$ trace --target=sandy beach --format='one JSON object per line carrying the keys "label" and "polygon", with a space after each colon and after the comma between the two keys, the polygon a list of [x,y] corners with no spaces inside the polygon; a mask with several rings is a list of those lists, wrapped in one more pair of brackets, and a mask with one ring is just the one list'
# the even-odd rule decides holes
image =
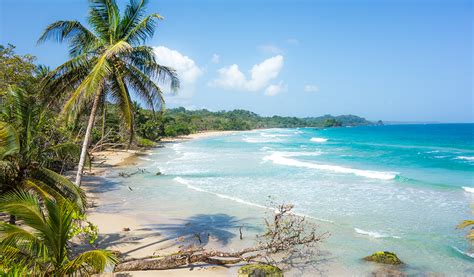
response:
{"label": "sandy beach", "polygon": [[[107,180],[107,173],[110,169],[125,168],[135,165],[140,156],[147,155],[146,151],[128,150],[109,150],[95,153],[91,169],[87,170],[83,185],[86,191],[92,207],[88,210],[88,219],[99,227],[99,238],[96,243],[98,247],[120,252],[121,259],[139,258],[158,254],[163,255],[178,251],[183,244],[183,238],[177,237],[173,239],[163,236],[158,232],[146,227],[148,215],[135,215],[98,212],[98,206],[110,204],[103,200],[104,190],[101,188]],[[209,265],[196,265],[188,267],[158,272],[162,276],[205,276],[235,276],[239,266],[227,267],[220,267]],[[234,132],[222,131],[214,131],[210,132],[199,133],[163,140],[163,143],[168,143],[228,134]],[[115,273],[114,276],[156,276],[157,272],[151,271],[137,271],[135,272],[127,272]],[[153,214],[153,222],[160,224],[170,224],[172,220],[165,216]],[[219,243],[211,244],[206,247],[219,247]],[[112,273],[105,273],[104,276],[110,276]]]}
{"label": "sandy beach", "polygon": [[190,134],[185,136],[181,136],[168,138],[164,138],[160,141],[165,143],[174,142],[186,141],[187,140],[204,138],[218,136],[236,133],[240,131],[207,131],[205,132],[201,132]]}

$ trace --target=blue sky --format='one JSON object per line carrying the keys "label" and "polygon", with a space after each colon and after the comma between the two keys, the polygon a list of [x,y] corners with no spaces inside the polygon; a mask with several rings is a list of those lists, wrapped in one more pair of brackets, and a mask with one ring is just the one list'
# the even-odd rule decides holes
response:
{"label": "blue sky", "polygon": [[[167,107],[184,106],[190,108],[206,108],[212,110],[246,109],[265,115],[316,116],[326,114],[357,114],[373,120],[461,122],[474,122],[473,77],[473,8],[470,0],[355,0],[351,1],[255,0],[151,0],[147,11],[160,13],[166,19],[160,23],[154,38],[147,43],[155,48],[160,62],[175,67],[182,78],[183,88],[176,96],[166,95]],[[87,14],[87,0],[0,0],[0,44],[15,44],[19,53],[29,53],[37,56],[38,62],[54,67],[67,59],[67,46],[49,43],[37,46],[36,41],[42,31],[48,24],[61,19],[78,19],[85,23]],[[119,1],[123,8],[126,1]]]}

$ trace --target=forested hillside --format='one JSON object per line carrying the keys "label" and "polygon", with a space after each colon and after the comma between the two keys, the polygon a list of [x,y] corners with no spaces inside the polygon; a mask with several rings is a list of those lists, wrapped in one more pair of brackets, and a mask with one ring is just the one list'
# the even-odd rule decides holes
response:
{"label": "forested hillside", "polygon": [[303,118],[278,116],[264,117],[250,111],[242,110],[212,112],[207,110],[188,110],[182,108],[170,109],[153,115],[151,111],[139,108],[136,118],[137,129],[138,135],[146,139],[155,140],[160,137],[181,135],[210,130],[247,130],[261,128],[280,128],[303,127],[328,127],[351,126],[370,125],[381,124],[381,122],[375,123],[354,115],[342,115],[338,116],[326,115],[318,117],[313,117]]}

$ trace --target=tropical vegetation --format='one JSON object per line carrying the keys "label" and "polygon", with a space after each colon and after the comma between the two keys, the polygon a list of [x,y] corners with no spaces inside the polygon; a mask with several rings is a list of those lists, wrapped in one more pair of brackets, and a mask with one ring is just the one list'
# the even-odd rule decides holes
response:
{"label": "tropical vegetation", "polygon": [[121,14],[116,2],[112,0],[90,0],[88,22],[91,29],[87,28],[78,21],[57,21],[48,26],[39,39],[40,43],[49,39],[68,43],[70,59],[48,74],[46,79],[48,87],[57,95],[65,91],[71,92],[66,97],[63,113],[68,118],[73,118],[87,109],[91,109],[83,140],[81,153],[76,176],[76,185],[80,185],[84,166],[97,111],[101,105],[105,115],[105,101],[110,100],[115,102],[121,115],[121,121],[129,130],[130,144],[134,134],[134,114],[131,91],[140,98],[147,106],[153,110],[161,108],[164,102],[161,88],[157,85],[157,81],[169,81],[171,90],[176,91],[180,85],[175,70],[157,63],[152,48],[142,44],[153,35],[157,24],[162,18],[157,12],[147,15],[145,11],[147,0],[138,1],[132,0]]}
{"label": "tropical vegetation", "polygon": [[14,215],[23,223],[22,227],[12,224],[0,222],[0,272],[8,275],[27,276],[33,275],[38,276],[63,276],[84,274],[88,276],[94,273],[101,272],[108,266],[112,266],[118,261],[110,251],[96,249],[79,253],[72,253],[71,240],[75,224],[74,220],[77,210],[69,201],[61,199],[47,198],[39,200],[36,194],[23,191],[13,191],[0,196],[0,211]]}

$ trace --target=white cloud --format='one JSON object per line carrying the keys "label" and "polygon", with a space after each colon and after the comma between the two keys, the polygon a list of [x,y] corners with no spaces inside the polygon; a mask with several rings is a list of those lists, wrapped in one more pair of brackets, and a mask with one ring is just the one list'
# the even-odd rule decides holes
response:
{"label": "white cloud", "polygon": [[212,63],[216,64],[220,62],[220,57],[219,55],[214,53],[212,56],[211,61]]}
{"label": "white cloud", "polygon": [[250,71],[250,78],[248,79],[243,72],[240,71],[239,66],[235,64],[225,67],[218,70],[219,75],[217,79],[213,80],[208,84],[211,86],[232,90],[257,91],[261,90],[269,86],[271,81],[276,78],[277,78],[283,66],[284,59],[282,55],[278,55],[265,60],[259,64],[254,65]]}
{"label": "white cloud", "polygon": [[307,92],[317,92],[319,91],[319,87],[315,85],[305,85],[304,87],[304,91]]}
{"label": "white cloud", "polygon": [[269,85],[265,90],[264,94],[268,96],[274,96],[282,92],[287,91],[287,86],[282,83],[284,82],[280,81],[278,84],[274,85]]}
{"label": "white cloud", "polygon": [[257,47],[259,51],[260,51],[267,54],[279,54],[283,53],[283,50],[275,45],[271,44],[266,44],[264,45],[260,45]]}
{"label": "white cloud", "polygon": [[203,74],[203,70],[196,64],[194,60],[176,50],[170,49],[164,46],[159,46],[157,47],[153,47],[157,62],[162,65],[170,67],[176,70],[180,81],[181,82],[179,91],[176,94],[172,93],[167,93],[166,98],[166,103],[177,106],[186,105],[191,99],[195,91],[195,84],[199,77]]}
{"label": "white cloud", "polygon": [[188,57],[175,50],[170,49],[164,46],[159,46],[157,47],[153,47],[157,62],[162,65],[171,67],[176,70],[178,75],[181,82],[185,84],[192,84],[202,75],[202,71],[191,58]]}

